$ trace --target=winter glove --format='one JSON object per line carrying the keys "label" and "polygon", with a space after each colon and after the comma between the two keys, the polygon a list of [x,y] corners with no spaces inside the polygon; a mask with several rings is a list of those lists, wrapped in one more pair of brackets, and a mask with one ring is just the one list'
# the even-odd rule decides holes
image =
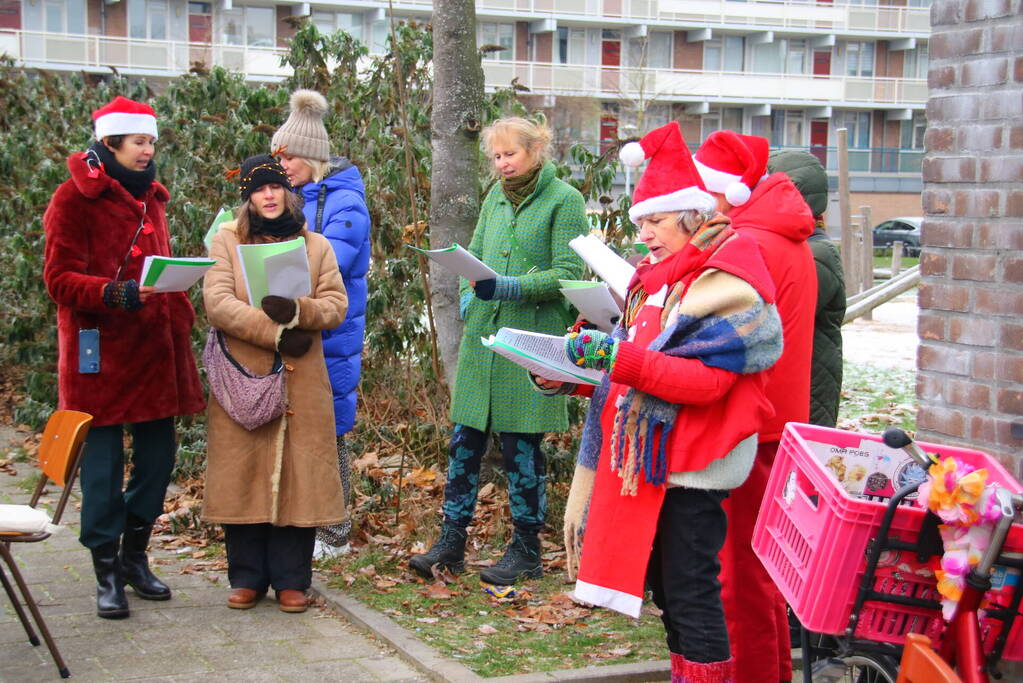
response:
{"label": "winter glove", "polygon": [[618,346],[617,341],[607,334],[594,329],[568,333],[565,337],[565,351],[568,358],[578,366],[611,372]]}
{"label": "winter glove", "polygon": [[477,297],[483,300],[517,300],[521,298],[521,287],[519,278],[514,276],[499,276],[485,280],[477,281],[475,285],[475,292]]}
{"label": "winter glove", "polygon": [[570,580],[575,578],[581,552],[587,514],[595,477],[595,470],[589,468],[577,463],[566,503],[563,524],[564,541],[566,552],[566,567]]}
{"label": "winter glove", "polygon": [[261,302],[261,307],[271,320],[282,325],[288,325],[293,322],[298,312],[298,306],[295,300],[274,295],[268,295],[263,298]]}
{"label": "winter glove", "polygon": [[530,384],[534,390],[546,396],[555,396],[572,394],[576,389],[578,385],[570,382],[563,382],[559,387],[553,388],[546,388],[539,385],[538,381],[545,379],[532,373],[527,370],[526,372],[530,379]]}
{"label": "winter glove", "polygon": [[302,356],[308,352],[312,344],[312,338],[308,333],[293,329],[285,329],[281,332],[277,346],[278,351],[285,355],[297,358]]}
{"label": "winter glove", "polygon": [[103,289],[103,301],[105,305],[111,308],[119,308],[131,312],[139,310],[143,305],[139,296],[139,286],[137,281],[133,280],[125,281],[111,281],[106,284]]}

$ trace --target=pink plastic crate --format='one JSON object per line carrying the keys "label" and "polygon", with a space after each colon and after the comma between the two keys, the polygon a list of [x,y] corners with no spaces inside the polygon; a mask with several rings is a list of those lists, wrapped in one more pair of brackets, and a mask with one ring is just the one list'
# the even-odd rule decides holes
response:
{"label": "pink plastic crate", "polygon": [[[784,430],[754,533],[753,546],[767,570],[802,623],[811,631],[829,634],[844,634],[866,564],[866,546],[880,526],[887,504],[851,496],[816,457],[808,441],[856,450],[864,439],[884,444],[879,436],[789,422]],[[944,625],[940,611],[886,603],[866,602],[856,629],[856,636],[882,642],[903,643],[907,632],[919,632],[939,642]],[[876,573],[875,591],[939,600],[932,571],[909,556],[894,554],[882,558]],[[918,442],[925,451],[958,458],[989,471],[989,479],[1011,491],[1022,492],[1023,488],[995,459],[980,451]],[[915,539],[926,511],[914,504],[900,507],[893,520],[890,536],[908,541]],[[1003,653],[1004,659],[1023,660],[1023,630],[1018,617]],[[1023,527],[1014,524],[1003,552],[1023,553]],[[990,646],[999,633],[1000,621],[986,621],[985,643]],[[998,603],[1000,596],[991,591],[989,598]]]}

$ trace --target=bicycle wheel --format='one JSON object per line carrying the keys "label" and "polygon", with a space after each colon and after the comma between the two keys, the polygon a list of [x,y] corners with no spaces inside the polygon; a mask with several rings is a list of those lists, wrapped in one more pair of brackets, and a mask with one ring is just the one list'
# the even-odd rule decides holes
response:
{"label": "bicycle wheel", "polygon": [[816,683],[895,683],[897,676],[897,665],[893,659],[887,656],[867,653],[855,653],[845,657],[819,661],[814,663],[812,674],[812,680]]}

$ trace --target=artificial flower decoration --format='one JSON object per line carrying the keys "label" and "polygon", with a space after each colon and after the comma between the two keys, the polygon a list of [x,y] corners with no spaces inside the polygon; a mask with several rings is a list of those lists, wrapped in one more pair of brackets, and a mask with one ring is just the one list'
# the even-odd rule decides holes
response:
{"label": "artificial flower decoration", "polygon": [[938,527],[945,549],[940,562],[941,568],[936,570],[937,589],[942,597],[942,614],[947,621],[951,618],[965,586],[967,577],[972,568],[978,564],[989,543],[994,524],[1000,513],[995,486],[988,484],[988,472],[985,468],[977,469],[957,458],[947,457],[932,465],[928,471],[929,478],[919,487],[921,501],[945,523]]}

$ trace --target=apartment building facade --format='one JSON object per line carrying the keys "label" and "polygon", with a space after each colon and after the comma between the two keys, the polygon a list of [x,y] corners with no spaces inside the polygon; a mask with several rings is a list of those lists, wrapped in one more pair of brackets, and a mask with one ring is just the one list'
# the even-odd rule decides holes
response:
{"label": "apartment building facade", "polygon": [[[676,118],[689,141],[695,143],[721,127],[768,137],[774,147],[799,147],[812,151],[834,173],[838,128],[847,129],[853,205],[871,204],[875,220],[900,215],[919,215],[930,29],[929,0],[477,0],[477,42],[486,47],[484,67],[487,88],[506,86],[513,80],[529,89],[530,103],[547,111],[561,144],[581,142],[597,150]],[[158,80],[182,74],[195,61],[222,65],[255,80],[276,80],[286,75],[277,58],[294,30],[286,18],[307,15],[322,31],[346,30],[375,52],[383,49],[389,32],[389,3],[381,0],[330,0],[291,3],[271,0],[0,0],[0,49],[27,66],[109,73],[109,68]],[[396,20],[430,21],[430,0],[403,0],[393,4]]]}

